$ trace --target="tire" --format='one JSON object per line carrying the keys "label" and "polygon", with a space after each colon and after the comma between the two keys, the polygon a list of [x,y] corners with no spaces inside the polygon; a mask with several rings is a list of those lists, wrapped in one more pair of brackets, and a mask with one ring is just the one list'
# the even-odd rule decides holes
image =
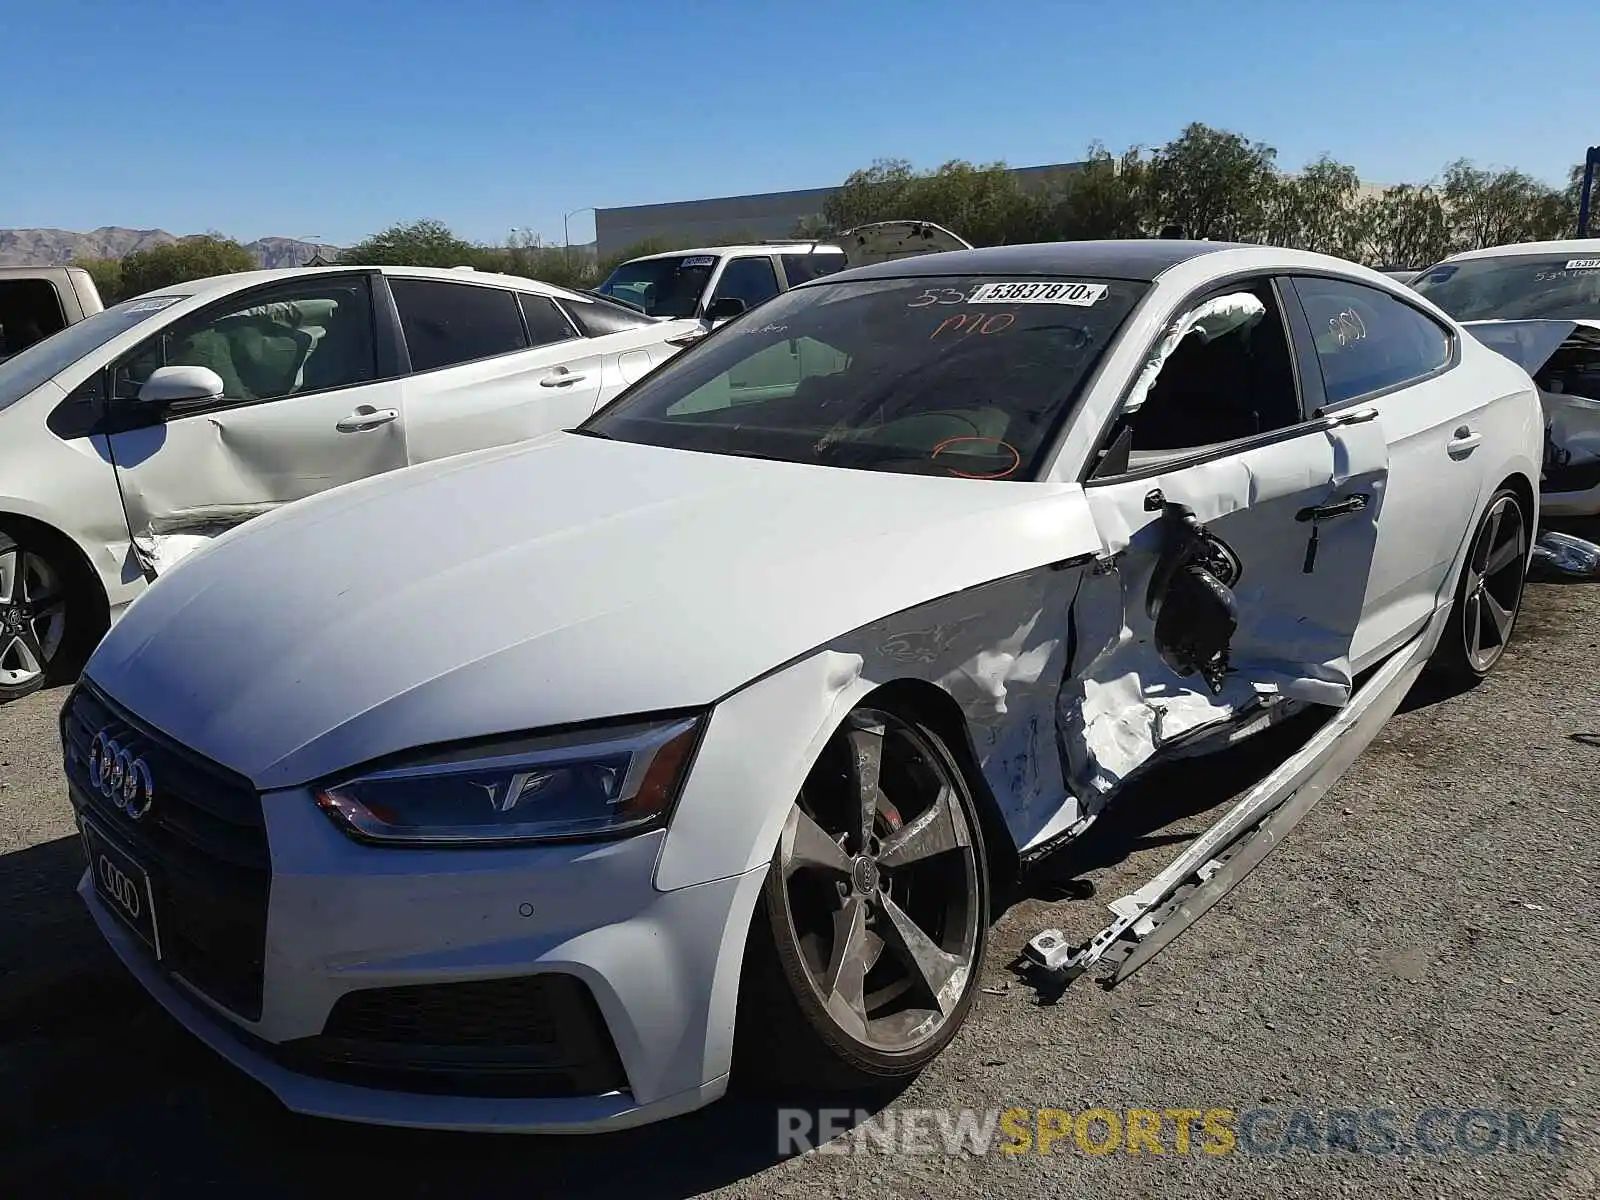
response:
{"label": "tire", "polygon": [[1439,679],[1461,686],[1472,686],[1489,675],[1498,664],[1511,638],[1522,601],[1531,532],[1523,501],[1512,489],[1502,489],[1493,495],[1473,534],[1446,629],[1430,661],[1430,669]]}
{"label": "tire", "polygon": [[[746,950],[735,1042],[734,1077],[743,1084],[848,1092],[879,1088],[914,1076],[930,1063],[956,1034],[974,1003],[987,936],[990,885],[979,814],[962,772],[939,736],[926,726],[883,709],[854,712],[818,759],[789,813],[754,915]],[[848,935],[849,954],[840,953],[840,933]]]}
{"label": "tire", "polygon": [[81,598],[84,592],[76,565],[62,562],[59,553],[50,553],[31,542],[0,531],[0,703],[16,699],[72,677],[93,645],[92,615]]}

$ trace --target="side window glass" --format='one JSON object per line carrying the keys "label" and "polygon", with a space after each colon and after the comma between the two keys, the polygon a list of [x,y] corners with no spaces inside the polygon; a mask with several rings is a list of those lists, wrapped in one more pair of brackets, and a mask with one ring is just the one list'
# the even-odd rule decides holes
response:
{"label": "side window glass", "polygon": [[391,277],[389,282],[396,304],[413,371],[424,371],[479,360],[527,348],[528,344],[517,302],[517,294],[501,288],[426,279]]}
{"label": "side window glass", "polygon": [[1311,328],[1324,381],[1327,404],[1333,405],[1393,386],[1425,378],[1447,365],[1452,350],[1449,334],[1426,314],[1377,289],[1336,280],[1302,277],[1293,281]]}
{"label": "side window glass", "polygon": [[846,264],[846,254],[839,252],[816,251],[810,253],[781,255],[780,259],[787,282],[790,287],[842,270]]}
{"label": "side window glass", "polygon": [[571,325],[552,300],[544,296],[521,292],[519,298],[529,337],[529,344],[533,347],[555,344],[572,339],[576,336]]}
{"label": "side window glass", "polygon": [[730,296],[743,300],[749,310],[778,294],[779,288],[771,259],[768,255],[733,258],[727,265],[717,285],[712,301]]}
{"label": "side window glass", "polygon": [[1172,323],[1150,358],[1127,400],[1111,441],[1130,438],[1131,463],[1104,463],[1100,474],[1115,474],[1128,467],[1138,469],[1140,454],[1168,456],[1173,452],[1226,443],[1293,426],[1301,420],[1299,395],[1287,333],[1271,283],[1245,284],[1199,303]]}
{"label": "side window glass", "polygon": [[239,298],[238,304],[180,321],[134,349],[114,370],[114,399],[135,399],[144,381],[157,367],[184,365],[208,367],[222,379],[224,399],[237,402],[264,401],[368,382],[377,377],[370,294],[365,277],[337,280],[318,280]]}

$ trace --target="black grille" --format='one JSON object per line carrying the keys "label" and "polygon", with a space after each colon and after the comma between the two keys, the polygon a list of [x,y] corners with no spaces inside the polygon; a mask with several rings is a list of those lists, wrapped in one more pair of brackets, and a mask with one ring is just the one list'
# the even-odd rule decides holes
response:
{"label": "black grille", "polygon": [[[164,966],[240,1016],[254,1021],[261,1016],[264,944],[270,885],[269,851],[259,795],[247,779],[187,750],[136,719],[87,683],[77,685],[61,715],[66,769],[74,804],[118,840],[151,875]],[[147,815],[135,822],[91,786],[88,764],[90,744],[101,730],[147,763],[155,786],[155,800]]]}
{"label": "black grille", "polygon": [[598,1095],[626,1088],[626,1077],[600,1011],[585,983],[569,975],[549,973],[511,979],[370,989],[348,993],[336,1003],[320,1035],[265,1049],[289,1068],[330,1079],[416,1093],[513,1097],[565,1097]]}

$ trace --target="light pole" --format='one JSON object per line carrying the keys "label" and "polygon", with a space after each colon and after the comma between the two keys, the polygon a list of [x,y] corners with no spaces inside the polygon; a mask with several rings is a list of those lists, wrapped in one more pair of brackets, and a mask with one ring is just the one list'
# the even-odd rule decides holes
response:
{"label": "light pole", "polygon": [[563,217],[564,257],[565,264],[570,272],[570,239],[568,222],[571,216],[586,212],[595,212],[594,206],[587,206],[565,213]]}
{"label": "light pole", "polygon": [[313,245],[312,259],[315,259],[320,253],[320,239],[322,235],[318,234],[312,235],[302,235],[293,240],[311,244]]}

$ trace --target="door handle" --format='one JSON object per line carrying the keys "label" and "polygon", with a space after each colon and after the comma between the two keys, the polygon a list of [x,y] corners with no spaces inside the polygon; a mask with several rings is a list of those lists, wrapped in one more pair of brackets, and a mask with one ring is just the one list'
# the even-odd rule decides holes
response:
{"label": "door handle", "polygon": [[560,387],[584,381],[588,377],[583,373],[574,373],[564,370],[558,370],[543,377],[539,380],[541,386],[548,387]]}
{"label": "door handle", "polygon": [[1447,446],[1448,451],[1452,456],[1468,454],[1482,442],[1482,435],[1469,427],[1464,425],[1457,428]]}
{"label": "door handle", "polygon": [[1323,418],[1323,428],[1328,429],[1337,428],[1370,422],[1378,418],[1380,414],[1377,408],[1367,408],[1348,412],[1331,415]]}
{"label": "door handle", "polygon": [[378,427],[398,419],[399,415],[398,409],[375,409],[368,406],[362,406],[336,423],[336,429],[341,432],[354,432],[363,431]]}
{"label": "door handle", "polygon": [[1338,501],[1323,505],[1305,508],[1296,512],[1296,522],[1310,522],[1317,523],[1343,515],[1365,510],[1370,500],[1370,495],[1363,493],[1356,493]]}

